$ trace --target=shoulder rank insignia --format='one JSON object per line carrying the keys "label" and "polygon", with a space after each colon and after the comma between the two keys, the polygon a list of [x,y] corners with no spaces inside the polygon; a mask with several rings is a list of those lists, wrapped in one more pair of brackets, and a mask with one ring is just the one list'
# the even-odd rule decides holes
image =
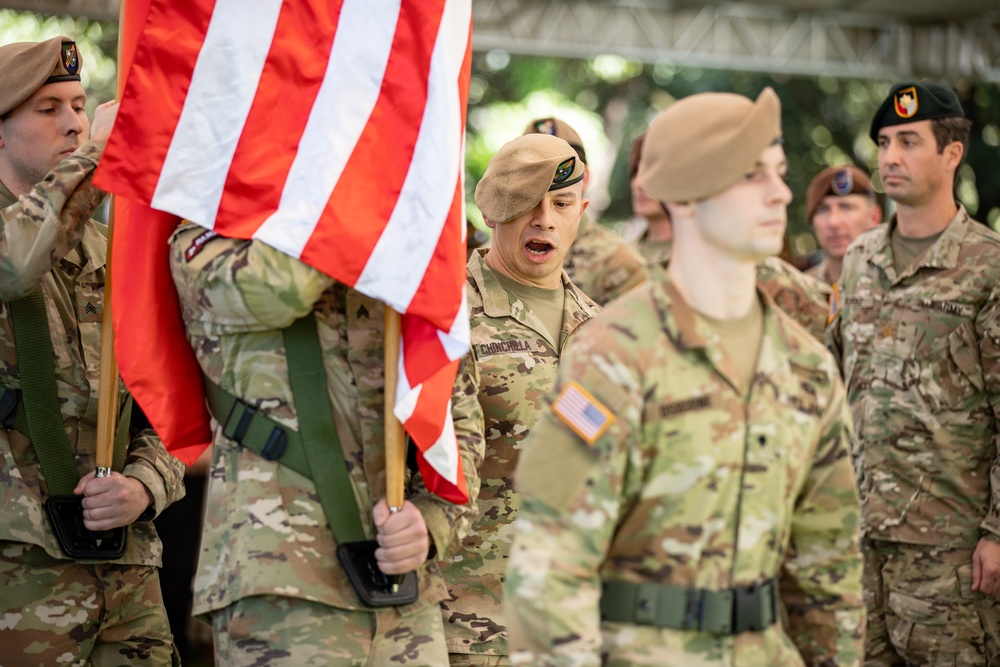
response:
{"label": "shoulder rank insignia", "polygon": [[616,419],[615,415],[605,406],[592,395],[576,382],[571,382],[560,393],[552,404],[553,412],[563,420],[569,427],[589,444],[593,444]]}

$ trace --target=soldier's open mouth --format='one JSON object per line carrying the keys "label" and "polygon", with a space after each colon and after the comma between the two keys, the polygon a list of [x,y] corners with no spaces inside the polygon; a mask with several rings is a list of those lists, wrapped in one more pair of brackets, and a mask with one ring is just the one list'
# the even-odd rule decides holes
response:
{"label": "soldier's open mouth", "polygon": [[549,252],[552,248],[551,244],[539,241],[530,241],[525,244],[526,249],[531,253],[540,255]]}

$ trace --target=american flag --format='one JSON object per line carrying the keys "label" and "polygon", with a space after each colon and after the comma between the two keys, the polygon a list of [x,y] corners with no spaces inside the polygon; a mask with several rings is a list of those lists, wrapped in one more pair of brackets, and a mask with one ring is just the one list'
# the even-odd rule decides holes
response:
{"label": "american flag", "polygon": [[575,382],[570,382],[560,393],[553,402],[552,406],[553,412],[563,420],[568,426],[588,443],[593,444],[602,433],[615,421],[616,417],[584,388]]}
{"label": "american flag", "polygon": [[[450,397],[457,361],[468,349],[469,333],[464,301],[464,242],[463,141],[471,55],[471,0],[269,0],[248,4],[242,0],[151,0],[136,46],[116,125],[94,182],[131,202],[187,219],[230,237],[258,239],[403,312],[401,354],[395,412],[422,452],[421,467],[430,490],[458,503],[467,499],[450,414]],[[144,221],[117,218],[112,263],[112,294],[121,375],[144,408],[161,404],[169,411],[168,394],[176,395],[176,385],[144,400],[143,392],[156,381],[146,369],[147,352],[135,360],[129,337],[151,335],[132,327],[142,316],[136,294],[120,296],[118,285],[135,292],[136,243],[142,243],[142,262],[163,263],[154,289],[161,289],[168,255],[162,243],[171,221],[137,232]],[[193,457],[204,434],[175,437],[167,415],[148,414],[170,450]],[[199,383],[198,376],[181,378],[172,373],[163,382]],[[176,338],[177,326],[163,326]]]}

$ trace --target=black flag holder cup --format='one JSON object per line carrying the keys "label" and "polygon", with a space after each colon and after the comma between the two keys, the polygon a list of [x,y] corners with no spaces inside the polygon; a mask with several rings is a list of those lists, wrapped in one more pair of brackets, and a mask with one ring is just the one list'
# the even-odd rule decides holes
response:
{"label": "black flag holder cup", "polygon": [[364,604],[370,607],[399,606],[414,603],[418,596],[417,573],[412,571],[402,575],[386,575],[379,569],[374,551],[380,546],[373,540],[340,543],[337,550],[337,556],[352,586]]}
{"label": "black flag holder cup", "polygon": [[[61,549],[69,558],[96,560],[116,560],[122,557],[126,551],[127,530],[124,526],[110,530],[92,531],[85,527],[83,513],[83,495],[69,494],[48,497],[45,506]],[[111,475],[111,468],[97,467],[97,477],[106,477]]]}

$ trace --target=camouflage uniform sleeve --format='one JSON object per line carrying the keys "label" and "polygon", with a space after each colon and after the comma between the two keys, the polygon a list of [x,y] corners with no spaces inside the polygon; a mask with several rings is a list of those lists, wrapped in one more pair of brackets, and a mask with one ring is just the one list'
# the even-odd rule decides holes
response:
{"label": "camouflage uniform sleeve", "polygon": [[976,328],[979,333],[980,356],[987,397],[993,413],[994,430],[993,434],[994,448],[994,457],[990,474],[990,500],[988,514],[981,523],[981,527],[992,540],[1000,543],[1000,432],[995,425],[1000,424],[1000,291],[995,287],[986,305],[976,317]]}
{"label": "camouflage uniform sleeve", "polygon": [[[198,295],[199,303],[210,303],[212,308],[198,308],[199,316],[211,318],[213,324],[222,327],[229,332],[259,332],[285,328],[295,320],[308,314],[325,290],[334,284],[332,278],[294,258],[257,240],[245,241],[227,240],[239,245],[233,252],[218,253],[226,245],[212,246],[220,241],[207,241],[204,249],[187,262],[184,273],[175,273],[175,279],[191,283],[187,288]],[[207,230],[187,222],[175,234],[178,247],[188,247],[194,237],[203,234]]]}
{"label": "camouflage uniform sleeve", "polygon": [[90,183],[102,150],[101,144],[89,141],[69,157],[61,162],[27,194],[14,203],[0,210],[0,300],[12,300],[20,298],[33,289],[54,264],[80,242],[85,225],[106,195]]}
{"label": "camouflage uniform sleeve", "polygon": [[[522,503],[514,529],[514,540],[505,586],[511,665],[594,667],[600,664],[601,634],[599,607],[602,583],[600,572],[619,521],[636,490],[625,488],[630,451],[634,450],[642,395],[631,373],[607,355],[585,353],[571,343],[561,360],[559,377],[552,395],[557,396],[572,380],[589,391],[617,417],[602,436],[590,446],[549,409],[536,423],[525,443],[514,478]],[[613,378],[596,369],[618,368]]]}
{"label": "camouflage uniform sleeve", "polygon": [[126,477],[132,477],[142,482],[150,492],[153,498],[154,516],[158,516],[166,507],[184,497],[185,491],[183,480],[185,467],[181,461],[169,454],[153,430],[147,429],[137,435],[130,444],[123,473]]}
{"label": "camouflage uniform sleeve", "polygon": [[862,562],[859,543],[859,503],[851,461],[851,449],[854,433],[843,384],[831,363],[828,369],[832,375],[833,385],[828,407],[820,424],[820,438],[809,475],[797,499],[792,525],[792,550],[795,555],[784,571],[782,597],[788,611],[790,635],[808,665],[831,667],[835,665],[860,665],[863,657],[863,631],[865,623],[861,586]]}
{"label": "camouflage uniform sleeve", "polygon": [[468,533],[475,514],[480,484],[479,469],[484,458],[485,446],[483,435],[483,415],[478,399],[479,376],[476,364],[469,354],[460,361],[454,385],[452,399],[452,416],[466,485],[469,492],[469,501],[462,505],[452,504],[429,492],[420,475],[414,475],[409,500],[420,509],[434,544],[436,559],[447,558]]}
{"label": "camouflage uniform sleeve", "polygon": [[606,304],[644,283],[648,278],[648,272],[642,259],[635,250],[626,244],[620,243],[606,259],[603,273],[606,279],[602,281],[602,299],[593,298],[600,303]]}

